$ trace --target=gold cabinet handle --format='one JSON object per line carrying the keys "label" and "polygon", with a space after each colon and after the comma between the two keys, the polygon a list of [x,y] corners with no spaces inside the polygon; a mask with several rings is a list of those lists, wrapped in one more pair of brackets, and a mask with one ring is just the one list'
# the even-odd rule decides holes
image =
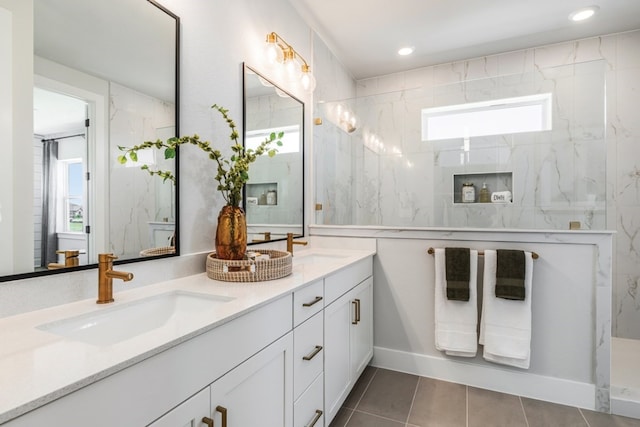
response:
{"label": "gold cabinet handle", "polygon": [[352,324],[355,325],[359,324],[358,323],[357,306],[357,300],[352,301],[352,303],[354,307],[354,320],[352,320]]}
{"label": "gold cabinet handle", "polygon": [[316,410],[315,413],[315,415],[313,419],[310,424],[309,424],[304,427],[314,427],[323,414],[323,411],[321,410]]}
{"label": "gold cabinet handle", "polygon": [[321,296],[316,296],[314,300],[310,302],[306,303],[302,303],[303,307],[310,307],[319,302],[323,300],[323,297]]}
{"label": "gold cabinet handle", "polygon": [[214,420],[210,418],[206,417],[203,417],[202,419],[202,423],[206,424],[209,427],[214,427]]}
{"label": "gold cabinet handle", "polygon": [[359,323],[361,319],[360,317],[361,313],[361,301],[358,299],[355,300],[356,304],[356,323]]}
{"label": "gold cabinet handle", "polygon": [[303,357],[303,360],[308,361],[312,360],[323,348],[322,346],[316,345],[313,351],[308,355]]}
{"label": "gold cabinet handle", "polygon": [[227,427],[227,408],[219,405],[216,407],[216,411],[221,413],[222,419],[222,427]]}

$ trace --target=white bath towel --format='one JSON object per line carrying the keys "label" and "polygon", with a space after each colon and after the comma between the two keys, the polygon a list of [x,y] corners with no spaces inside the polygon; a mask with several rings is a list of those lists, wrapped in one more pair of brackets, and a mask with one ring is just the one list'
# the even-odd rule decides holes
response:
{"label": "white bath towel", "polygon": [[448,300],[446,290],[446,276],[445,249],[435,249],[435,344],[437,349],[451,356],[474,357],[477,351],[477,250],[470,250],[470,277],[469,286],[470,290],[469,301]]}
{"label": "white bath towel", "polygon": [[497,264],[497,252],[493,250],[484,250],[484,271],[482,312],[479,343],[484,345],[483,357],[489,361],[525,369],[529,368],[530,362],[532,281],[533,261],[531,252],[525,252],[525,301],[497,298],[495,295]]}

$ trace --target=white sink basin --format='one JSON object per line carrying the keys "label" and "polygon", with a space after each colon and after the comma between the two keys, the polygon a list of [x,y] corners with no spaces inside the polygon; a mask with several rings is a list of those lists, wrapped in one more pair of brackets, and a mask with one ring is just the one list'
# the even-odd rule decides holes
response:
{"label": "white sink basin", "polygon": [[337,262],[347,257],[345,255],[337,254],[326,254],[312,253],[308,254],[300,253],[300,255],[294,255],[293,260],[292,258],[294,264],[320,264]]}
{"label": "white sink basin", "polygon": [[235,298],[182,291],[174,291],[119,305],[96,311],[40,325],[36,328],[71,339],[91,344],[102,346],[114,344],[162,327],[171,324],[179,327],[183,320],[210,311]]}

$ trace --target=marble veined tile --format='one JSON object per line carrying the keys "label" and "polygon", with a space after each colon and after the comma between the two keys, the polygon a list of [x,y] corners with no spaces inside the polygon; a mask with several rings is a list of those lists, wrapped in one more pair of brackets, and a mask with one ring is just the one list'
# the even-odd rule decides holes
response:
{"label": "marble veined tile", "polygon": [[640,30],[638,30],[616,35],[617,45],[617,52],[616,50],[617,57],[616,68],[619,70],[631,69],[640,67],[640,49],[637,48],[640,44]]}

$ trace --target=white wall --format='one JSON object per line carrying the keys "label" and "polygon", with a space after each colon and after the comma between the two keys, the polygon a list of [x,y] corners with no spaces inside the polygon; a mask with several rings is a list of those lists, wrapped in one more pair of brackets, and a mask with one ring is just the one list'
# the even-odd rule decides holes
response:
{"label": "white wall", "polygon": [[[268,32],[276,31],[304,57],[311,62],[312,44],[311,31],[286,0],[267,2],[244,1],[216,2],[170,0],[162,3],[181,18],[181,65],[180,134],[198,133],[202,138],[210,141],[225,154],[229,154],[229,131],[217,112],[212,111],[209,107],[215,103],[226,108],[241,132],[242,118],[242,62],[246,63],[303,101],[308,101],[309,97],[294,90],[271,70],[266,69],[262,61],[263,46]],[[182,253],[189,253],[212,250],[218,213],[224,202],[216,190],[217,184],[214,180],[214,165],[198,149],[187,147],[180,152],[180,249]]]}
{"label": "white wall", "polygon": [[[33,11],[31,3],[18,0],[0,0],[1,37],[0,46],[0,82],[0,139],[3,154],[0,158],[0,180],[3,184],[0,193],[0,275],[16,271],[26,271],[33,268],[33,199],[22,195],[32,193],[33,165],[33,154],[31,149],[33,116],[31,95],[25,99],[24,94],[32,94],[33,75],[22,70],[31,70],[33,66],[33,28],[32,19]],[[20,238],[15,238],[16,231],[20,232]],[[23,231],[28,238],[22,238]]]}
{"label": "white wall", "polygon": [[[311,230],[312,240],[320,236],[351,238],[369,237],[377,241],[377,252],[374,262],[374,358],[373,365],[493,390],[576,406],[605,411],[609,410],[611,303],[611,232],[544,232],[511,230],[395,228],[391,227],[351,227],[313,226]],[[464,358],[447,356],[435,348],[434,329],[435,261],[426,251],[430,248],[467,247],[481,251],[487,249],[516,249],[536,252],[540,257],[534,262],[532,291],[530,297],[532,315],[530,368],[525,370],[483,361],[481,345],[475,358]],[[481,296],[484,257],[478,257],[478,289]]]}

